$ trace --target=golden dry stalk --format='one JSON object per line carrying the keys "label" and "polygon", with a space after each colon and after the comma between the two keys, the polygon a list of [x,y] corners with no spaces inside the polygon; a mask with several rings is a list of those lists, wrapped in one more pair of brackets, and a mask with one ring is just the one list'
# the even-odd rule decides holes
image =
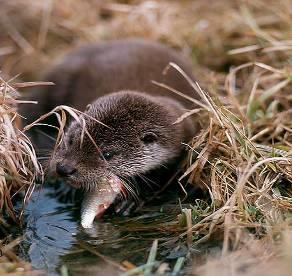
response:
{"label": "golden dry stalk", "polygon": [[42,170],[37,160],[33,146],[27,136],[19,129],[20,123],[20,118],[17,112],[17,107],[20,102],[17,98],[19,93],[16,90],[0,77],[0,198],[1,220],[4,215],[8,215],[16,221],[20,218],[15,214],[12,200],[17,194],[22,194],[24,203],[26,201],[33,189],[36,177],[42,175]]}

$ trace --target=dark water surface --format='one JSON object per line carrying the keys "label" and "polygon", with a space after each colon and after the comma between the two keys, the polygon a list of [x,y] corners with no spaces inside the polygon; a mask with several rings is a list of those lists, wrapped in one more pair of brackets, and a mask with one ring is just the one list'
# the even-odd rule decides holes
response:
{"label": "dark water surface", "polygon": [[46,270],[50,275],[59,275],[67,269],[70,275],[79,275],[84,272],[88,275],[115,275],[124,260],[137,266],[145,264],[152,244],[155,238],[159,240],[158,249],[158,259],[168,263],[173,266],[178,257],[185,256],[188,252],[185,245],[176,238],[179,234],[179,229],[176,218],[180,211],[176,200],[171,204],[157,205],[150,208],[143,208],[142,212],[132,217],[105,216],[102,220],[96,221],[94,229],[81,229],[80,224],[79,207],[71,203],[62,203],[56,199],[56,191],[51,187],[46,187],[35,191],[32,198],[25,211],[25,219],[27,226],[24,233],[24,241],[21,246],[21,253],[32,265],[36,269]]}

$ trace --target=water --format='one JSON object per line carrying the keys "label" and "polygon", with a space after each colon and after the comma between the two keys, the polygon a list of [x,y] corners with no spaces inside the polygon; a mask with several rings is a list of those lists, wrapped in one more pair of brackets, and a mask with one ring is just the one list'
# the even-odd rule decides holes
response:
{"label": "water", "polygon": [[25,218],[27,225],[24,236],[23,250],[34,268],[37,269],[45,270],[52,274],[56,272],[62,256],[67,254],[73,248],[76,243],[76,234],[78,226],[73,214],[74,205],[70,204],[65,204],[60,202],[50,195],[52,194],[54,188],[47,188],[35,191],[25,211]]}
{"label": "water", "polygon": [[177,202],[166,204],[161,209],[161,203],[148,209],[145,207],[141,213],[132,217],[105,216],[102,220],[96,221],[93,229],[82,229],[80,225],[79,208],[71,203],[63,203],[56,199],[56,190],[48,186],[34,192],[33,196],[25,211],[25,219],[27,226],[24,233],[24,241],[21,246],[22,255],[30,262],[34,268],[46,271],[50,275],[60,275],[61,270],[68,270],[71,275],[79,275],[84,272],[88,275],[106,275],[115,275],[120,269],[124,260],[138,266],[146,263],[150,247],[155,239],[159,239],[159,253],[158,258],[162,259],[172,265],[178,257],[185,256],[188,252],[184,244],[176,238],[181,230],[177,223],[176,217],[180,212]]}

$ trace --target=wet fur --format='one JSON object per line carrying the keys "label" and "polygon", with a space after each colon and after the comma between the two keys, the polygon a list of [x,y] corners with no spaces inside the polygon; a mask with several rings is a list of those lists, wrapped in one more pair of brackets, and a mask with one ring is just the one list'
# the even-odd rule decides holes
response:
{"label": "wet fur", "polygon": [[[193,106],[190,102],[181,97],[153,84],[151,80],[162,82],[187,95],[194,97],[194,93],[187,81],[172,68],[165,75],[161,74],[170,61],[179,65],[187,74],[193,78],[190,64],[173,50],[160,44],[141,40],[124,40],[85,46],[68,55],[46,75],[45,80],[52,81],[57,84],[42,91],[34,91],[30,98],[37,99],[40,104],[32,111],[24,108],[21,113],[32,121],[56,106],[61,104],[70,105],[83,111],[90,102],[90,104],[85,113],[107,125],[107,127],[85,116],[87,135],[81,140],[81,133],[85,130],[76,122],[72,122],[66,132],[63,143],[51,159],[51,167],[53,171],[57,162],[63,162],[77,168],[77,173],[66,179],[73,185],[90,189],[98,185],[102,178],[116,175],[124,181],[127,192],[134,197],[149,186],[153,191],[163,183],[166,183],[175,163],[180,159],[183,149],[181,142],[188,142],[195,133],[195,123],[189,118],[178,124],[174,125],[175,120]],[[36,130],[32,135],[39,148],[48,146],[48,140]],[[150,132],[155,133],[157,140],[153,143],[148,144],[143,142],[143,135]],[[104,151],[115,151],[114,157],[108,161],[103,158]],[[50,119],[47,123],[55,124],[54,120]],[[163,176],[159,175],[163,171]]]}

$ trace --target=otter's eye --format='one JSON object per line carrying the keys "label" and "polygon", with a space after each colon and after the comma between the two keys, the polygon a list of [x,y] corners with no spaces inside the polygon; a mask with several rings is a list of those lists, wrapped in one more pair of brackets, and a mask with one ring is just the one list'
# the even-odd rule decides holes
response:
{"label": "otter's eye", "polygon": [[141,138],[142,141],[146,144],[148,144],[156,142],[158,138],[156,134],[152,132],[148,132],[144,134]]}
{"label": "otter's eye", "polygon": [[109,160],[113,158],[116,153],[112,151],[106,151],[102,153],[103,156],[105,160],[109,161]]}

